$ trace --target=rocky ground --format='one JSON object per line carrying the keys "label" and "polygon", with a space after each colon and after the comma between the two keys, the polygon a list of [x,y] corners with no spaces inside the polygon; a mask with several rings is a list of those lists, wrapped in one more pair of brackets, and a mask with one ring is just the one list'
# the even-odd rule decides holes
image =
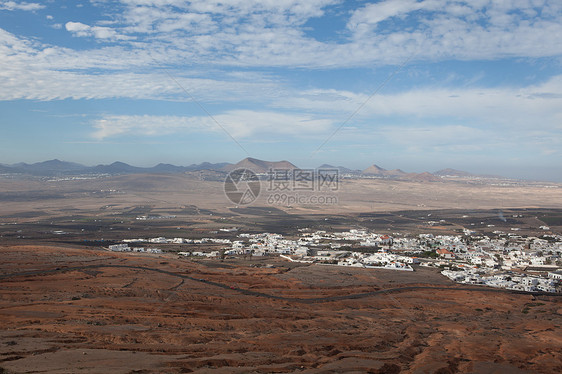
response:
{"label": "rocky ground", "polygon": [[[296,372],[311,373],[369,372],[374,373],[553,373],[562,371],[562,298],[525,295],[504,291],[488,292],[486,288],[464,290],[429,270],[407,273],[368,269],[344,269],[328,266],[293,267],[278,259],[242,261],[192,261],[169,255],[116,254],[100,250],[37,246],[0,246],[0,372],[15,373],[147,373],[151,372],[244,373]],[[434,288],[399,288],[427,285]]]}

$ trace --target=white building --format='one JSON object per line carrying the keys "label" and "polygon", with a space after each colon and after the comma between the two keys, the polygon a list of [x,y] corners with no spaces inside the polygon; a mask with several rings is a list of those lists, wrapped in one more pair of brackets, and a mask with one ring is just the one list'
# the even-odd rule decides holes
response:
{"label": "white building", "polygon": [[548,272],[548,276],[549,278],[558,280],[562,280],[562,270],[558,270],[556,271]]}
{"label": "white building", "polygon": [[114,245],[110,245],[108,250],[122,252],[131,251],[131,248],[127,245],[129,244],[118,244]]}

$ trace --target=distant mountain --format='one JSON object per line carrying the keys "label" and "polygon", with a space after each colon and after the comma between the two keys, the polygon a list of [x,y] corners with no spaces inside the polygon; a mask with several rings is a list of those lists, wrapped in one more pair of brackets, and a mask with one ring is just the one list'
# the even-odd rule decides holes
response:
{"label": "distant mountain", "polygon": [[182,173],[190,171],[209,170],[220,171],[230,163],[219,163],[213,164],[208,162],[204,162],[200,164],[193,164],[189,166],[179,166],[161,163],[153,167],[135,167],[122,162],[115,162],[109,165],[99,165],[89,169],[89,172],[94,173],[119,174],[150,173],[168,174],[169,173]]}
{"label": "distant mountain", "polygon": [[455,169],[449,168],[447,168],[434,172],[433,175],[440,176],[447,176],[462,177],[466,177],[473,176],[473,174],[463,171]]}
{"label": "distant mountain", "polygon": [[148,170],[155,173],[180,173],[186,171],[187,168],[182,166],[178,166],[170,164],[159,163],[159,164],[151,168],[145,168]]}
{"label": "distant mountain", "polygon": [[[90,167],[77,163],[63,161],[56,159],[31,164],[19,163],[10,165],[0,164],[0,174],[21,174],[39,176],[63,176],[85,174],[108,174],[112,175],[135,174],[167,174],[205,172],[205,173],[194,174],[199,178],[211,180],[218,180],[224,177],[224,173],[240,168],[246,168],[258,173],[266,173],[272,169],[286,169],[291,170],[299,168],[290,162],[285,160],[276,162],[260,160],[255,158],[248,157],[235,164],[227,163],[213,163],[205,162],[198,164],[192,164],[188,166],[178,166],[171,164],[160,163],[152,167],[137,167],[118,161],[108,165],[101,164],[96,166]],[[352,174],[358,176],[378,177],[387,179],[419,181],[424,182],[442,180],[443,177],[465,177],[502,179],[502,177],[486,175],[476,175],[464,171],[448,168],[431,173],[407,173],[400,169],[388,170],[374,164],[363,170],[354,170],[341,166],[334,166],[327,164],[323,164],[316,169],[338,169],[341,174]]]}
{"label": "distant mountain", "polygon": [[340,172],[338,173],[347,174],[361,174],[361,170],[355,170],[351,169],[341,166],[335,166],[327,164],[324,164],[316,168],[319,169],[336,169]]}
{"label": "distant mountain", "polygon": [[464,177],[473,178],[494,179],[506,179],[506,177],[500,175],[480,174],[474,174],[467,172],[449,168],[443,169],[433,173],[435,175],[441,177]]}
{"label": "distant mountain", "polygon": [[398,180],[421,182],[434,182],[442,180],[439,176],[436,176],[428,172],[418,173],[407,173],[400,169],[387,170],[375,164],[363,170],[361,174],[367,176],[376,176],[382,178]]}
{"label": "distant mountain", "polygon": [[193,164],[189,166],[186,167],[187,171],[209,170],[221,171],[222,170],[228,166],[233,164],[225,162],[221,163],[216,163],[202,162],[204,163],[197,164]]}
{"label": "distant mountain", "polygon": [[121,162],[115,162],[109,165],[98,165],[94,167],[89,168],[84,172],[88,173],[111,174],[130,174],[146,172],[146,168],[135,167],[125,163]]}
{"label": "distant mountain", "polygon": [[214,163],[204,162],[200,164],[193,164],[189,166],[177,166],[170,164],[165,164],[161,163],[151,168],[145,168],[143,172],[150,173],[182,173],[186,172],[207,170],[216,171],[221,171],[225,167],[232,164],[226,163]]}
{"label": "distant mountain", "polygon": [[0,174],[12,173],[40,176],[57,176],[68,175],[91,174],[109,174],[113,175],[126,174],[151,173],[167,174],[174,173],[182,173],[190,171],[208,170],[219,171],[231,164],[227,163],[219,163],[213,164],[208,162],[204,162],[200,164],[193,164],[189,166],[179,166],[161,163],[153,167],[140,167],[132,166],[126,163],[118,161],[108,165],[101,164],[91,167],[85,166],[77,163],[62,161],[55,159],[51,160],[32,164],[22,163],[8,165],[0,164]]}
{"label": "distant mountain", "polygon": [[56,159],[36,163],[27,166],[28,168],[38,170],[66,171],[73,171],[82,169],[86,166],[80,164],[71,162],[61,161]]}
{"label": "distant mountain", "polygon": [[14,169],[13,168],[6,165],[0,165],[0,173],[4,174],[5,173],[14,173]]}
{"label": "distant mountain", "polygon": [[46,161],[32,164],[23,163],[19,163],[11,165],[3,165],[0,169],[3,173],[16,173],[36,175],[41,176],[74,174],[87,167],[80,164],[62,161],[55,159]]}
{"label": "distant mountain", "polygon": [[225,171],[230,171],[241,168],[245,168],[253,171],[256,173],[266,173],[272,169],[290,169],[288,170],[298,169],[298,167],[291,163],[287,161],[280,161],[276,162],[266,161],[248,157],[233,165],[228,165],[222,169]]}

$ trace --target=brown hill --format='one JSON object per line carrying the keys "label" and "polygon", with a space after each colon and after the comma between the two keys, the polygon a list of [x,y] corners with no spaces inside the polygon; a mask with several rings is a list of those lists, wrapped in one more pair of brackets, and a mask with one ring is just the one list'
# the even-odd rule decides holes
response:
{"label": "brown hill", "polygon": [[408,174],[400,169],[394,169],[392,170],[386,171],[385,170],[384,175],[391,177],[402,177]]}
{"label": "brown hill", "polygon": [[245,168],[253,171],[256,173],[266,173],[272,169],[287,169],[291,170],[299,168],[290,162],[285,160],[276,162],[266,161],[248,157],[233,165],[228,165],[222,170],[226,171],[230,171],[241,168]]}
{"label": "brown hill", "polygon": [[375,164],[362,171],[362,175],[377,176],[383,178],[411,181],[420,182],[432,182],[442,180],[438,177],[428,172],[418,173],[407,173],[399,169],[387,170],[382,168]]}
{"label": "brown hill", "polygon": [[387,170],[378,166],[379,165],[374,164],[363,170],[362,174],[371,175],[384,175],[384,171],[385,173]]}
{"label": "brown hill", "polygon": [[362,174],[367,175],[379,176],[383,177],[398,178],[405,176],[407,173],[399,169],[387,170],[378,166],[378,165],[374,164],[373,165],[364,170],[363,170]]}

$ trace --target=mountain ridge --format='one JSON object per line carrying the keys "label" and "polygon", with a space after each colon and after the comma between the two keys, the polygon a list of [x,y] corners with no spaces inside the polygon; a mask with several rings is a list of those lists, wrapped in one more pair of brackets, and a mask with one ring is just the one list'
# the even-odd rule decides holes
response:
{"label": "mountain ridge", "polygon": [[[86,166],[82,164],[54,159],[30,164],[26,163],[6,164],[0,164],[0,174],[20,174],[38,176],[63,176],[87,174],[105,174],[114,175],[143,173],[152,174],[166,174],[194,172],[207,170],[217,173],[226,173],[239,168],[246,168],[258,173],[265,173],[273,169],[286,169],[290,170],[299,169],[296,165],[286,160],[278,161],[267,161],[251,157],[247,157],[234,164],[226,162],[217,163],[203,162],[199,164],[191,164],[187,166],[179,166],[167,163],[160,163],[151,167],[137,167],[120,161],[116,161],[110,164],[100,164],[93,166]],[[445,178],[473,177],[488,178],[503,178],[498,176],[480,175],[473,174],[468,172],[450,168],[442,169],[435,172],[409,173],[399,169],[388,170],[375,163],[363,170],[355,170],[340,166],[335,166],[324,164],[315,169],[337,169],[341,174],[388,179],[420,181],[424,182],[441,180]]]}
{"label": "mountain ridge", "polygon": [[24,174],[38,176],[59,176],[85,174],[109,174],[113,175],[124,174],[149,173],[181,173],[190,171],[209,170],[220,170],[230,163],[221,163],[213,164],[208,162],[204,162],[200,164],[192,164],[188,166],[179,166],[168,164],[160,163],[152,167],[137,167],[120,161],[116,161],[110,164],[100,164],[93,166],[87,166],[76,163],[54,159],[30,164],[20,163],[9,165],[0,165],[0,172],[6,174]]}

